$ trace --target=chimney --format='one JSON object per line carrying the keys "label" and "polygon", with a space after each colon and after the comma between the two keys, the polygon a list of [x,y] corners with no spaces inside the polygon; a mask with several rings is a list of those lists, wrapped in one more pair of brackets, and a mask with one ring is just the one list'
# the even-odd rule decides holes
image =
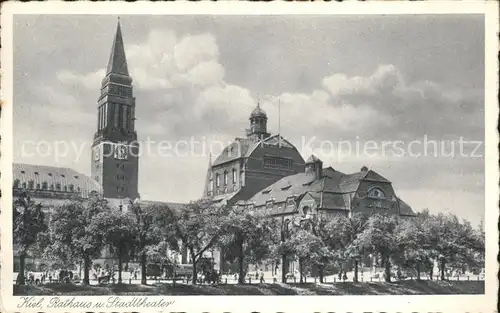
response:
{"label": "chimney", "polygon": [[308,173],[314,173],[314,177],[316,181],[322,177],[322,173],[323,163],[320,159],[313,155],[311,155],[308,159],[305,164],[305,172]]}

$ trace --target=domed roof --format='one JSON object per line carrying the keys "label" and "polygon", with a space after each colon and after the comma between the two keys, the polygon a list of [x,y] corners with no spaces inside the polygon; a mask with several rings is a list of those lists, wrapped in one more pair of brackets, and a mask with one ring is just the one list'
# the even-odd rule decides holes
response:
{"label": "domed roof", "polygon": [[258,103],[256,107],[252,112],[250,118],[257,117],[263,117],[267,118],[267,115],[265,111],[261,108],[260,107],[260,103]]}
{"label": "domed roof", "polygon": [[30,187],[35,190],[44,191],[48,191],[60,193],[67,192],[71,193],[72,192],[79,194],[81,197],[86,198],[93,192],[102,193],[102,186],[96,181],[87,176],[76,171],[70,168],[19,163],[13,163],[13,175],[14,181],[21,185],[25,184],[29,188],[30,183],[34,186]]}

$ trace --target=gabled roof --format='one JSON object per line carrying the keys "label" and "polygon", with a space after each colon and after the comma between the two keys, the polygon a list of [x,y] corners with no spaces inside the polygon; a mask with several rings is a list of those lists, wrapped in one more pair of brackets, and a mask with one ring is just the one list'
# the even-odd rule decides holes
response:
{"label": "gabled roof", "polygon": [[119,21],[118,20],[116,32],[114,40],[108,63],[107,70],[106,74],[114,73],[126,76],[129,76],[128,68],[126,59],[124,46],[121,29]]}
{"label": "gabled roof", "polygon": [[253,196],[248,202],[252,202],[257,206],[265,205],[266,201],[272,197],[276,203],[286,201],[287,198],[293,195],[298,196],[309,190],[320,189],[320,181],[314,180],[314,173],[300,173],[282,178],[275,183],[267,187]]}
{"label": "gabled roof", "polygon": [[306,163],[311,163],[320,162],[322,161],[313,154],[311,154],[311,156],[307,159]]}
{"label": "gabled roof", "polygon": [[410,206],[398,197],[397,199],[399,204],[400,212],[401,215],[412,216],[416,216],[416,215],[413,211]]}

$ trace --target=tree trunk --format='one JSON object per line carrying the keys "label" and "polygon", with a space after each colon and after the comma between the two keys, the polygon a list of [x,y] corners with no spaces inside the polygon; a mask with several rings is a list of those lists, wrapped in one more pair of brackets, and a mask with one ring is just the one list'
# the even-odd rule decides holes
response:
{"label": "tree trunk", "polygon": [[146,285],[147,283],[147,268],[146,266],[147,260],[145,252],[142,252],[141,255],[140,259],[141,267],[141,283],[142,285]]}
{"label": "tree trunk", "polygon": [[357,260],[355,260],[354,274],[354,278],[353,280],[354,282],[358,282],[358,265],[359,261]]}
{"label": "tree trunk", "polygon": [[286,254],[283,253],[282,256],[282,283],[286,283],[286,271],[287,271],[286,267],[287,257],[286,259]]}
{"label": "tree trunk", "polygon": [[83,282],[82,280],[83,285],[88,285],[90,284],[89,275],[91,265],[91,261],[89,257],[90,256],[84,255],[84,267]]}
{"label": "tree trunk", "polygon": [[444,281],[445,279],[445,260],[443,260],[445,259],[441,260],[441,280]]}
{"label": "tree trunk", "polygon": [[420,271],[421,273],[420,268],[420,263],[417,263],[416,269],[417,271],[417,280],[418,280],[422,279],[420,277],[421,274]]}
{"label": "tree trunk", "polygon": [[324,281],[324,273],[323,266],[320,266],[318,270],[319,277],[320,283],[323,283]]}
{"label": "tree trunk", "polygon": [[197,283],[197,273],[196,262],[194,252],[191,248],[190,251],[190,253],[193,266],[192,273],[192,285],[196,285]]}
{"label": "tree trunk", "polygon": [[433,280],[433,266],[434,268],[433,264],[430,269],[429,274],[430,280]]}
{"label": "tree trunk", "polygon": [[239,238],[238,243],[238,254],[239,270],[238,283],[240,284],[244,284],[245,273],[244,272],[244,259],[243,242],[242,238]]}
{"label": "tree trunk", "polygon": [[385,262],[385,281],[387,282],[391,282],[391,267],[390,258],[388,257],[386,257]]}
{"label": "tree trunk", "polygon": [[18,276],[16,280],[16,281],[18,285],[25,285],[25,279],[26,281],[25,272],[25,253],[23,252],[21,252],[19,256],[19,263],[20,267]]}
{"label": "tree trunk", "polygon": [[299,258],[299,266],[300,282],[301,284],[304,283],[303,276],[303,262],[301,258]]}
{"label": "tree trunk", "polygon": [[123,257],[121,252],[120,252],[118,260],[118,284],[122,284],[122,273],[123,261]]}

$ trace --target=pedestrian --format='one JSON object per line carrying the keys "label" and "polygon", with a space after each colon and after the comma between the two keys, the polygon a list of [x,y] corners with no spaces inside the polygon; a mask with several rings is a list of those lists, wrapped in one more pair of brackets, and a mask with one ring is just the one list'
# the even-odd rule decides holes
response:
{"label": "pedestrian", "polygon": [[258,280],[259,278],[259,274],[257,270],[256,269],[255,276],[255,280]]}
{"label": "pedestrian", "polygon": [[343,277],[342,278],[344,282],[349,278],[347,276],[345,271],[343,274]]}
{"label": "pedestrian", "polygon": [[260,283],[265,283],[264,278],[264,273],[261,269],[260,276]]}

